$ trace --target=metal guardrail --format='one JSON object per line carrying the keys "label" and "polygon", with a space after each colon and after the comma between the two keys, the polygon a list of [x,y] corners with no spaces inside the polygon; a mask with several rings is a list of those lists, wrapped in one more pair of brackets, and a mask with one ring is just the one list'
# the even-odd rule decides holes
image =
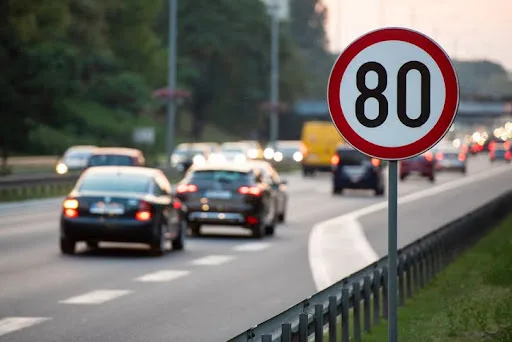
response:
{"label": "metal guardrail", "polygon": [[[328,342],[336,342],[341,337],[342,342],[354,341],[359,342],[363,333],[371,331],[372,326],[387,318],[387,290],[389,273],[386,256],[376,262],[306,299],[278,315],[267,320],[229,340],[228,342],[271,342],[275,341],[288,342],[324,341],[324,334],[328,335]],[[403,306],[407,298],[411,297],[466,248],[472,245],[491,229],[512,210],[512,191],[504,194],[476,210],[446,225],[399,250],[398,268],[396,272],[398,283],[398,293],[399,305]]]}

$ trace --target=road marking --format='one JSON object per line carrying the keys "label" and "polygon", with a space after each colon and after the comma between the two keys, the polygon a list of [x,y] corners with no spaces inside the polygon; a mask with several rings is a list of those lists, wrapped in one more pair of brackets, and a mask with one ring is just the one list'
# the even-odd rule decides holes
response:
{"label": "road marking", "polygon": [[[386,209],[388,205],[387,201],[383,201],[319,223],[314,226],[310,234],[308,244],[308,255],[310,267],[317,290],[320,291],[360,269],[378,260],[378,256],[369,243],[358,220],[361,217]],[[441,184],[433,187],[398,197],[398,203],[403,204],[412,202],[439,194],[473,182],[489,178],[505,172],[510,172],[512,166],[507,165]]]}
{"label": "road marking", "polygon": [[234,256],[226,255],[211,255],[195,260],[191,262],[196,265],[209,266],[220,265],[228,262],[234,259],[235,258]]}
{"label": "road marking", "polygon": [[135,279],[136,281],[143,282],[166,282],[174,280],[185,276],[189,274],[191,272],[184,270],[162,270],[156,272],[144,275]]}
{"label": "road marking", "polygon": [[256,242],[252,243],[246,243],[232,247],[234,251],[245,251],[243,252],[250,251],[248,252],[260,251],[268,248],[272,245],[270,243],[262,242]]}
{"label": "road marking", "polygon": [[134,291],[126,290],[97,290],[85,294],[67,299],[59,302],[65,304],[80,304],[89,305],[102,304],[106,302],[131,293]]}
{"label": "road marking", "polygon": [[52,319],[48,317],[7,317],[0,320],[0,336],[1,336],[32,326],[43,322]]}

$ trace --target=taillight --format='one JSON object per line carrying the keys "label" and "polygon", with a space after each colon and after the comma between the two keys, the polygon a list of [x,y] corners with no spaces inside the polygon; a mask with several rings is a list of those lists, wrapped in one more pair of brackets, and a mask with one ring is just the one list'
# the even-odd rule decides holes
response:
{"label": "taillight", "polygon": [[458,156],[459,161],[463,162],[464,160],[465,162],[466,157],[465,153],[460,153]]}
{"label": "taillight", "polygon": [[432,162],[433,160],[433,156],[432,152],[426,152],[424,156],[427,161]]}
{"label": "taillight", "polygon": [[72,218],[78,217],[78,212],[79,202],[75,199],[71,198],[67,198],[63,203],[63,213],[65,217]]}
{"label": "taillight", "polygon": [[489,151],[493,151],[495,148],[496,141],[495,143],[495,141],[491,141],[488,145],[488,149]]}
{"label": "taillight", "polygon": [[442,160],[444,157],[443,153],[441,152],[437,152],[436,155],[436,160]]}
{"label": "taillight", "polygon": [[511,158],[511,153],[512,152],[508,151],[505,153],[505,158],[508,160],[512,159]]}
{"label": "taillight", "polygon": [[173,204],[174,209],[181,209],[182,205],[182,203],[181,202],[176,200]]}
{"label": "taillight", "polygon": [[331,164],[334,166],[338,165],[340,161],[340,157],[336,154],[331,157]]}
{"label": "taillight", "polygon": [[139,205],[138,210],[135,215],[136,220],[141,221],[147,221],[151,219],[152,217],[151,208],[152,210],[151,204],[148,204],[150,203],[144,201],[140,201]]}
{"label": "taillight", "polygon": [[193,193],[197,191],[198,189],[196,185],[192,184],[180,184],[179,186],[178,184],[176,191],[179,193]]}
{"label": "taillight", "polygon": [[64,212],[64,216],[68,217],[69,218],[74,218],[78,216],[78,211],[75,209],[65,209]]}
{"label": "taillight", "polygon": [[308,152],[308,150],[304,143],[301,143],[300,146],[300,151],[303,157],[307,157],[306,156]]}
{"label": "taillight", "polygon": [[507,141],[503,143],[504,149],[508,150],[510,149],[510,145],[509,141]]}
{"label": "taillight", "polygon": [[261,189],[255,186],[243,186],[238,189],[238,192],[243,195],[247,195],[260,196],[261,194]]}
{"label": "taillight", "polygon": [[375,167],[376,167],[380,166],[381,162],[379,159],[373,158],[371,160],[371,164]]}

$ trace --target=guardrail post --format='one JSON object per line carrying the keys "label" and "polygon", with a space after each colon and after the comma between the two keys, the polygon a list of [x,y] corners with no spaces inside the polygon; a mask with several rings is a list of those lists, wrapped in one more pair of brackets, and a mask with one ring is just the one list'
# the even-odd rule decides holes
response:
{"label": "guardrail post", "polygon": [[383,315],[384,319],[388,320],[388,280],[389,274],[387,266],[384,266],[382,270],[383,278],[382,290],[383,304]]}
{"label": "guardrail post", "polygon": [[324,326],[323,321],[323,309],[324,309],[322,304],[316,304],[315,307],[315,342],[323,342],[323,330]]}
{"label": "guardrail post", "polygon": [[291,342],[292,332],[290,323],[283,323],[281,329],[281,342]]}
{"label": "guardrail post", "polygon": [[405,303],[404,282],[404,258],[400,255],[399,255],[397,272],[398,274],[398,282],[399,300],[398,305],[402,307]]}
{"label": "guardrail post", "polygon": [[308,314],[302,312],[299,316],[299,342],[307,342],[308,340]]}
{"label": "guardrail post", "polygon": [[420,273],[419,269],[420,259],[420,252],[418,248],[414,248],[413,261],[413,269],[412,273],[413,279],[413,293],[416,293],[419,289],[419,281]]}
{"label": "guardrail post", "polygon": [[381,274],[379,270],[376,265],[376,267],[373,273],[373,282],[372,286],[373,294],[373,323],[374,325],[378,325],[380,321],[380,302],[381,280]]}
{"label": "guardrail post", "polygon": [[361,324],[360,320],[361,316],[360,310],[361,300],[361,292],[359,280],[355,282],[353,282],[352,287],[353,291],[352,295],[353,311],[353,337],[356,342],[361,342]]}
{"label": "guardrail post", "polygon": [[424,262],[425,258],[424,257],[425,255],[424,248],[422,245],[418,254],[419,258],[418,259],[419,280],[419,284],[420,288],[423,288],[425,283],[424,268]]}
{"label": "guardrail post", "polygon": [[370,332],[371,330],[371,281],[369,276],[365,276],[364,279],[364,288],[363,295],[364,301],[363,306],[364,314],[364,331],[366,332]]}
{"label": "guardrail post", "polygon": [[430,243],[427,243],[425,251],[425,261],[426,267],[425,265],[426,271],[426,283],[430,282],[432,278],[432,248]]}
{"label": "guardrail post", "polygon": [[345,285],[342,290],[341,303],[341,327],[342,325],[341,332],[342,342],[349,342],[349,307],[350,293],[348,288],[345,283]]}
{"label": "guardrail post", "polygon": [[330,296],[329,299],[328,313],[329,335],[329,342],[336,342],[336,329],[337,307],[337,300],[336,296]]}
{"label": "guardrail post", "polygon": [[411,275],[413,258],[412,254],[406,254],[405,257],[405,270],[406,290],[406,294],[408,298],[412,298],[412,273]]}

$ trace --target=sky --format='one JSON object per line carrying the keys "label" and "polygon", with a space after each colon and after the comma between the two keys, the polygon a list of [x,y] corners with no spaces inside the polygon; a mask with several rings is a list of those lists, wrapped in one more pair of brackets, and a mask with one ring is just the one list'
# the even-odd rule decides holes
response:
{"label": "sky", "polygon": [[420,31],[434,39],[445,49],[451,58],[464,60],[477,59],[485,59],[498,62],[512,72],[512,0],[432,0],[428,1],[414,0],[322,0],[329,10],[327,29],[331,50],[338,51],[350,44],[353,40],[371,30],[387,26],[398,26],[411,28]]}

